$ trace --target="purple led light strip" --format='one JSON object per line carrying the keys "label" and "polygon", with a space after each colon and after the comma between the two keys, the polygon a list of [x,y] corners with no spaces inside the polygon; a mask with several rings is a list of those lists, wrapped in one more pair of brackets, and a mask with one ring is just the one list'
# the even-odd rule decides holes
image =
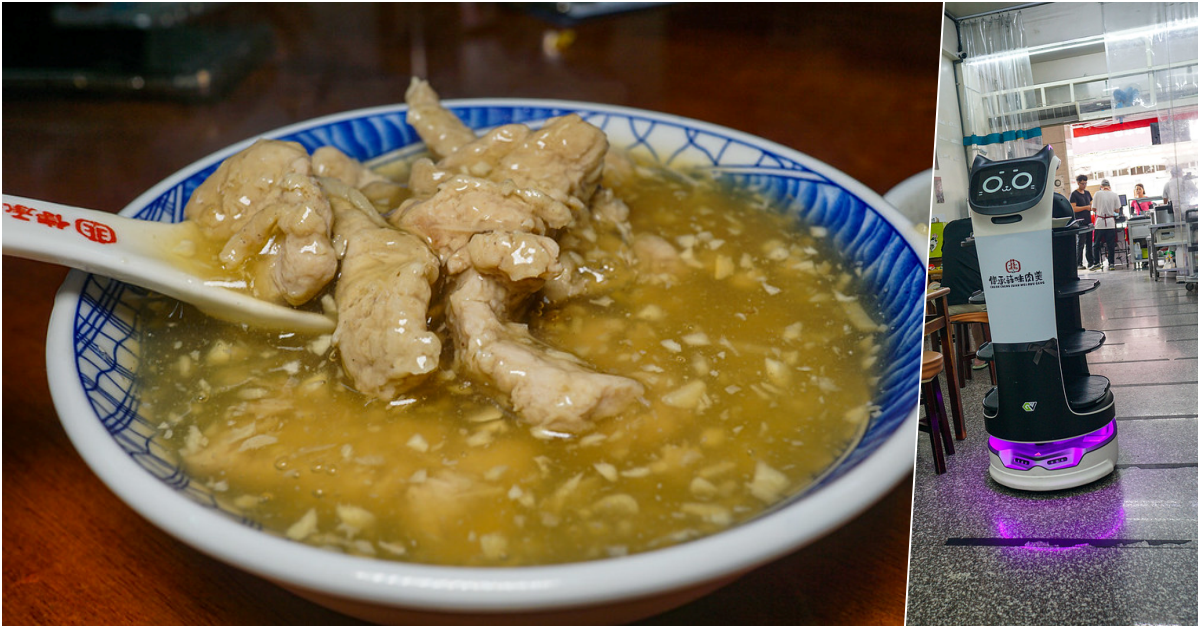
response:
{"label": "purple led light strip", "polygon": [[1005,467],[1020,470],[1028,470],[1035,466],[1040,466],[1048,470],[1054,470],[1076,466],[1080,463],[1085,454],[1106,445],[1116,436],[1115,419],[1101,429],[1078,437],[1045,443],[1016,443],[989,436],[988,448],[999,457]]}

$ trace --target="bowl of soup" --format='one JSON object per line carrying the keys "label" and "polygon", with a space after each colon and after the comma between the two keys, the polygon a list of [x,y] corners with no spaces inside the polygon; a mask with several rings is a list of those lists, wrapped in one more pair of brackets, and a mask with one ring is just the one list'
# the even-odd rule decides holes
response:
{"label": "bowl of soup", "polygon": [[[280,128],[208,156],[144,192],[121,214],[157,222],[224,218],[221,202],[251,203],[231,181],[311,187],[330,203],[325,236],[335,264],[329,281],[293,303],[337,318],[337,332],[311,336],[221,322],[170,299],[105,278],[74,271],[57,295],[47,341],[52,396],[70,439],[96,474],[135,511],[185,544],[336,610],[375,622],[623,622],[677,607],[830,532],[870,506],[913,469],[925,271],[921,243],[898,212],[856,180],[800,152],[727,128],[660,113],[582,102],[482,98],[444,102],[418,116],[406,104],[349,112]],[[249,250],[250,266],[213,277],[225,285],[252,286],[287,246],[278,230],[298,222],[274,217]],[[286,151],[302,171],[275,178],[234,169],[263,147]],[[401,274],[370,266],[399,241],[408,290],[395,301],[382,298]],[[502,207],[478,200],[484,191],[530,210],[504,223]],[[385,317],[362,299],[402,304]],[[369,232],[381,248],[364,254],[359,234]],[[515,145],[559,156],[513,157]],[[551,174],[574,182],[556,191]]]}

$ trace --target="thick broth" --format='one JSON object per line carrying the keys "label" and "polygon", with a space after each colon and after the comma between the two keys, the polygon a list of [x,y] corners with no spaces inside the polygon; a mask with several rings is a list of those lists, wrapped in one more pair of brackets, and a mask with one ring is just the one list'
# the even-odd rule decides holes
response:
{"label": "thick broth", "polygon": [[855,274],[834,263],[821,229],[798,230],[793,219],[764,208],[761,200],[673,174],[635,178],[616,193],[628,203],[635,233],[656,233],[676,245],[688,269],[676,279],[657,283],[624,282],[615,268],[607,275],[620,289],[535,312],[529,326],[537,337],[609,371],[643,381],[648,402],[575,437],[533,432],[472,383],[453,373],[449,354],[439,375],[401,399],[385,404],[351,391],[328,339],[249,332],[161,301],[144,338],[145,414],[160,426],[162,440],[195,479],[205,483],[225,502],[284,536],[356,554],[426,563],[461,565],[530,565],[585,560],[645,551],[713,533],[751,517],[808,486],[852,446],[871,417],[878,330],[855,296]]}

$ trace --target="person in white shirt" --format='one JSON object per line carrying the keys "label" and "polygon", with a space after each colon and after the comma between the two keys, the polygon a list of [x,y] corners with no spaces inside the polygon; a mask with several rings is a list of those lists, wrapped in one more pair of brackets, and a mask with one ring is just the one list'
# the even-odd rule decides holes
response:
{"label": "person in white shirt", "polygon": [[1178,216],[1182,216],[1182,209],[1197,206],[1197,187],[1193,178],[1185,178],[1182,168],[1174,165],[1171,169],[1172,177],[1164,187],[1162,195],[1165,201],[1172,203]]}
{"label": "person in white shirt", "polygon": [[1111,190],[1109,181],[1105,178],[1101,183],[1101,190],[1094,195],[1092,206],[1096,216],[1095,227],[1095,244],[1097,263],[1092,269],[1102,268],[1100,261],[1102,252],[1107,248],[1107,265],[1110,270],[1114,265],[1116,245],[1116,219],[1120,212],[1121,204],[1119,196]]}

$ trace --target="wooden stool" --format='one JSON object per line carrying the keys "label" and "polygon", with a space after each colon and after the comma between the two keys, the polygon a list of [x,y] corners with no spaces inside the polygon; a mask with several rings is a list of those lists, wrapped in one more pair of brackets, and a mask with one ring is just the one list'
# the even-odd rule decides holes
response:
{"label": "wooden stool", "polygon": [[934,458],[936,474],[946,473],[945,455],[954,455],[954,444],[937,376],[944,370],[944,359],[940,353],[932,351],[924,351],[922,357],[921,387],[922,391],[922,402],[925,407]]}
{"label": "wooden stool", "polygon": [[[981,324],[985,342],[991,342],[989,319],[986,311],[968,312],[950,315],[949,319],[954,328],[955,346],[955,360],[957,364],[959,385],[965,387],[965,381],[972,378],[972,369],[970,364],[977,356],[977,348],[972,348],[969,328],[969,324]],[[995,364],[993,359],[988,366],[992,385],[996,384]]]}

